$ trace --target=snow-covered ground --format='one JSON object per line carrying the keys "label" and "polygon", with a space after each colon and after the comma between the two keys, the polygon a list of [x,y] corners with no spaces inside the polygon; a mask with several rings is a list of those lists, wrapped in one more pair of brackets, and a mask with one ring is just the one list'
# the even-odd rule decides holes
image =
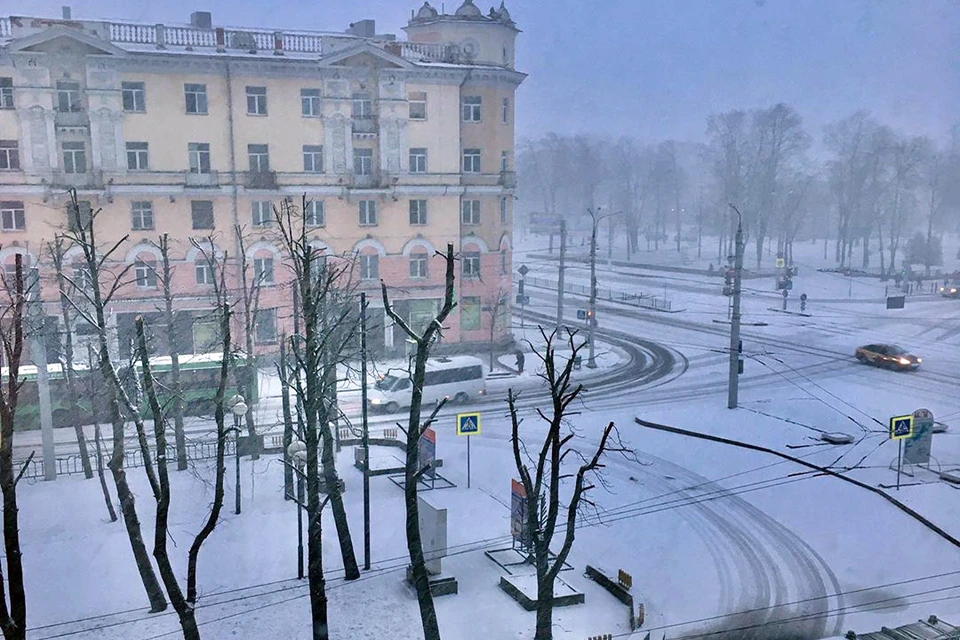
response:
{"label": "snow-covered ground", "polygon": [[[720,278],[647,269],[598,268],[600,288],[668,296],[676,313],[659,313],[605,300],[598,303],[599,330],[658,342],[676,355],[672,373],[646,385],[591,396],[590,382],[628,365],[628,356],[612,342],[598,342],[598,369],[577,372],[589,388],[573,424],[583,451],[594,445],[604,424],[613,420],[638,459],[611,457],[605,470],[608,487],[595,493],[598,511],[584,513],[564,581],[585,594],[586,604],[556,610],[556,638],[578,640],[607,633],[629,638],[626,608],[582,575],[586,564],[632,574],[634,598],[645,605],[646,621],[634,637],[678,638],[720,630],[713,638],[832,637],[907,623],[934,613],[954,623],[960,620],[960,552],[932,529],[870,491],[765,453],[642,427],[635,418],[766,447],[830,469],[888,493],[955,537],[960,537],[960,490],[921,469],[895,490],[897,445],[886,437],[888,417],[926,407],[952,428],[933,438],[933,470],[960,468],[960,373],[960,301],[912,294],[903,310],[886,310],[881,281],[822,272],[822,244],[797,246],[799,270],[787,305],[796,313],[799,293],[808,293],[807,315],[784,314],[772,278],[745,281],[740,409],[726,410],[729,327]],[[97,484],[66,476],[53,483],[23,481],[20,494],[31,639],[178,637],[175,614],[149,615],[121,523],[109,523]],[[242,464],[243,513],[233,515],[232,460],[222,521],[200,555],[200,617],[204,638],[310,638],[306,583],[296,580],[296,510],[282,495],[282,466],[275,455]],[[509,547],[510,478],[516,477],[504,405],[495,402],[475,405],[483,414],[483,433],[471,439],[471,489],[466,488],[466,440],[455,435],[452,407],[437,426],[441,474],[456,487],[426,492],[432,502],[448,510],[449,549],[443,572],[459,579],[459,594],[436,600],[444,639],[532,638],[534,619],[496,586],[504,571],[483,552]],[[405,563],[401,492],[388,477],[371,480],[373,568],[354,583],[343,583],[332,520],[324,520],[332,638],[420,638],[416,599],[402,580]],[[171,533],[178,569],[210,502],[209,470],[202,466],[174,475]],[[920,371],[901,373],[862,366],[853,359],[854,347],[870,342],[895,342],[924,357]],[[361,478],[348,446],[339,458],[355,547],[362,558]],[[130,470],[146,538],[150,539],[154,504],[141,469]],[[531,268],[529,278],[556,279],[556,262],[542,259],[543,239],[531,239],[534,252],[516,258]],[[491,380],[487,385],[501,401],[507,386],[536,389],[535,358],[527,352],[525,375]],[[540,433],[533,400],[524,405],[523,437],[530,442]],[[527,284],[533,305],[555,309],[555,292]],[[849,433],[854,445],[825,445],[818,438],[822,431]],[[589,283],[583,265],[570,265],[567,283]],[[586,299],[568,293],[565,315],[573,318]],[[683,260],[641,252],[636,261],[680,264]],[[949,271],[956,252],[953,239],[944,245]],[[388,461],[399,451],[384,447],[372,455]],[[504,372],[516,365],[510,353],[499,360]]]}

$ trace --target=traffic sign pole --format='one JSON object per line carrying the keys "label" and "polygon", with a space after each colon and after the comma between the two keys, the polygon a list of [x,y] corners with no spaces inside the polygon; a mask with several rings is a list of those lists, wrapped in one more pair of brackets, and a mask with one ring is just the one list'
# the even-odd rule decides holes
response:
{"label": "traffic sign pole", "polygon": [[899,438],[898,443],[898,456],[897,479],[897,483],[896,488],[899,492],[900,487],[902,464],[902,446],[903,440]]}
{"label": "traffic sign pole", "polygon": [[470,446],[471,436],[468,434],[466,438],[467,442],[467,489],[471,488],[471,451]]}

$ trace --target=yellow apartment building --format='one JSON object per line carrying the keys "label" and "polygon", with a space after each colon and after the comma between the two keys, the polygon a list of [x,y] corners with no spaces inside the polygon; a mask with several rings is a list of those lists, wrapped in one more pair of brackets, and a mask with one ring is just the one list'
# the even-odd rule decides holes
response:
{"label": "yellow apartment building", "polygon": [[[379,297],[380,278],[391,288],[398,310],[414,324],[435,312],[442,294],[443,260],[434,254],[452,242],[458,254],[457,312],[449,319],[443,342],[450,348],[474,349],[484,342],[509,340],[514,154],[515,92],[525,76],[514,68],[517,28],[503,4],[485,14],[469,0],[446,15],[425,2],[404,27],[406,39],[376,33],[374,20],[363,20],[340,32],[221,27],[209,13],[194,12],[188,26],[74,19],[67,8],[60,19],[14,16],[0,18],[0,262],[9,271],[17,253],[39,270],[48,316],[56,316],[56,291],[47,245],[67,224],[68,189],[76,188],[84,210],[97,211],[97,231],[104,247],[123,240],[117,259],[133,266],[130,283],[110,308],[122,352],[136,314],[156,311],[160,294],[150,265],[159,257],[154,244],[162,233],[171,236],[183,352],[210,350],[211,327],[207,318],[212,294],[209,265],[190,241],[213,237],[218,251],[227,253],[228,275],[239,280],[236,258],[241,234],[252,269],[263,283],[254,339],[266,351],[291,324],[289,274],[271,222],[272,207],[284,199],[310,200],[305,214],[314,240],[332,255],[347,257],[370,295],[372,349],[401,349],[404,336],[385,320]],[[78,267],[77,248],[66,253],[67,268]]]}

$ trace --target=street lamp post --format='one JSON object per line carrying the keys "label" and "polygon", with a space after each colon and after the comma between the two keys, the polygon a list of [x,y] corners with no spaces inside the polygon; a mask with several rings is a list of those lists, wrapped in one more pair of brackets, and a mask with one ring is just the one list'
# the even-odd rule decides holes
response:
{"label": "street lamp post", "polygon": [[294,440],[289,446],[287,450],[288,455],[296,468],[297,502],[298,562],[298,579],[303,579],[304,575],[304,558],[302,513],[304,508],[303,471],[306,461],[306,444],[301,440]]}
{"label": "street lamp post", "polygon": [[240,469],[240,438],[241,428],[240,423],[241,419],[246,413],[248,407],[241,395],[235,395],[231,401],[231,411],[234,417],[235,445],[235,514],[241,514],[241,492]]}
{"label": "street lamp post", "polygon": [[592,369],[597,367],[595,355],[596,300],[597,294],[596,261],[598,225],[601,220],[616,215],[621,212],[611,212],[600,216],[598,210],[588,209],[592,222],[590,249],[590,288],[588,322],[588,333],[589,353],[587,367]]}

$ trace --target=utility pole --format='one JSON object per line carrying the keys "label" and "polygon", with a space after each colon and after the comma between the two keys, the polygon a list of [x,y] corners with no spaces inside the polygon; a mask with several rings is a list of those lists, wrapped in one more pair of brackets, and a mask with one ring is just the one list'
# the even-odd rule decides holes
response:
{"label": "utility pole", "polygon": [[44,479],[48,481],[56,480],[57,476],[50,390],[45,334],[45,318],[41,298],[39,274],[35,268],[24,272],[25,289],[29,300],[28,317],[32,319],[30,329],[32,334],[30,338],[32,360],[37,369],[37,386],[43,457],[43,465]]}
{"label": "utility pole", "polygon": [[364,570],[369,570],[371,563],[370,519],[369,474],[369,431],[367,397],[367,352],[366,329],[366,317],[367,305],[365,292],[360,292],[360,345],[361,367],[361,405],[363,464],[363,507],[364,529]]}
{"label": "utility pole", "polygon": [[592,219],[591,241],[590,248],[590,290],[588,324],[589,355],[587,365],[588,368],[596,368],[595,351],[596,298],[597,294],[596,265],[596,249],[598,225],[598,219],[596,213],[592,209],[588,209]]}
{"label": "utility pole", "polygon": [[561,218],[560,223],[560,238],[559,259],[557,317],[556,323],[558,330],[563,326],[563,316],[564,294],[565,282],[564,284],[565,272],[566,240],[567,235],[565,218]]}
{"label": "utility pole", "polygon": [[730,207],[738,214],[738,224],[735,239],[735,255],[732,310],[729,359],[728,404],[728,409],[734,409],[738,407],[738,393],[740,358],[739,349],[741,312],[740,314],[742,272],[744,248],[743,243],[742,216],[737,208],[731,203]]}

